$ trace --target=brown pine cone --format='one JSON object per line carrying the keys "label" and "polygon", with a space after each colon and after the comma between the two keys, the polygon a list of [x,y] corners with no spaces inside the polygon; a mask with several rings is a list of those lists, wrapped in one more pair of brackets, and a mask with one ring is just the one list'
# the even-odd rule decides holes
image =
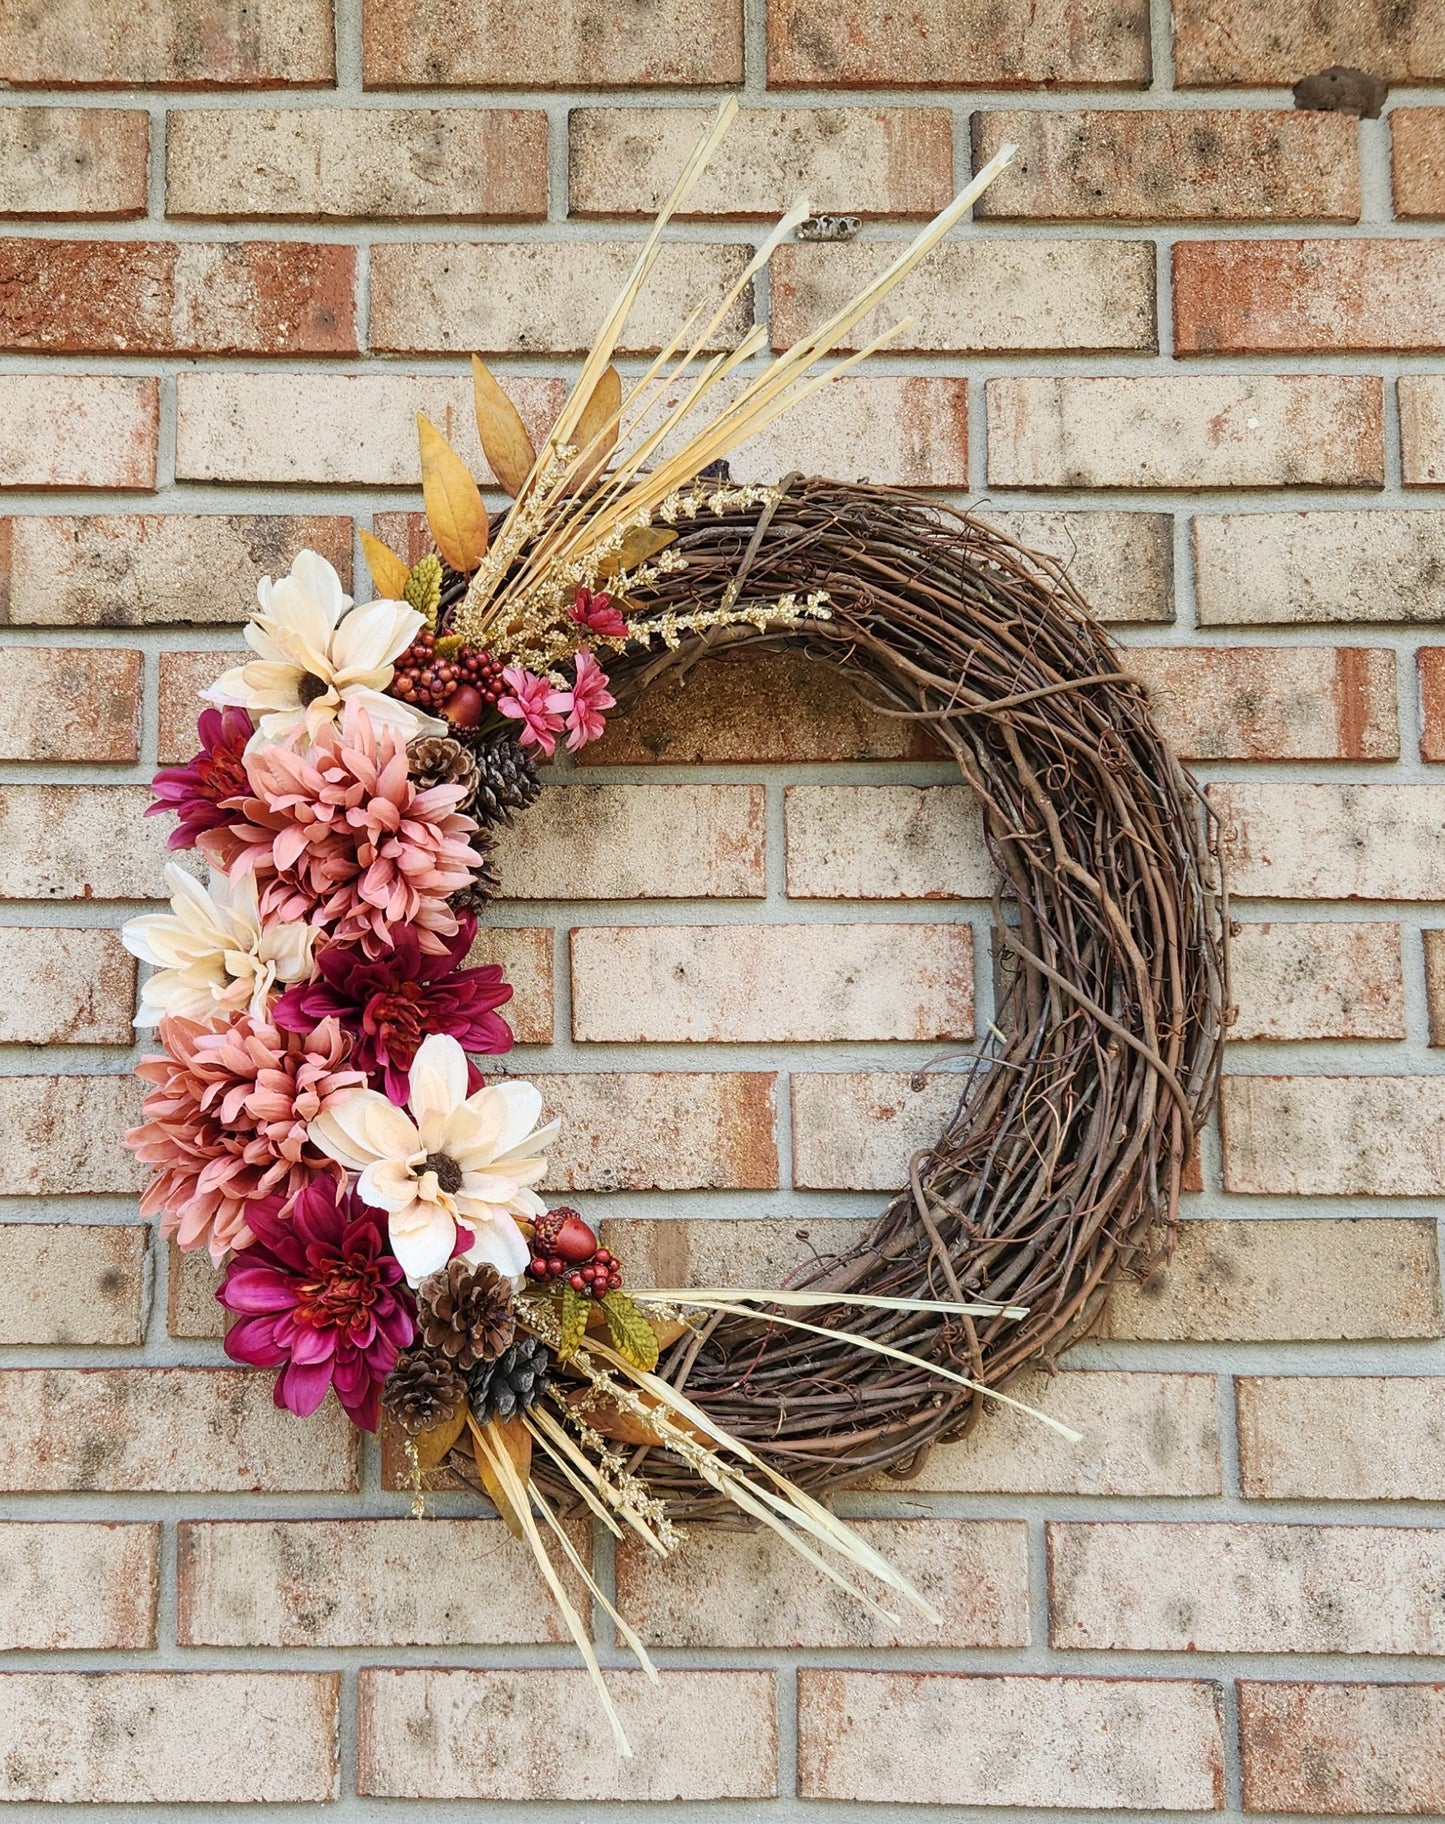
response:
{"label": "brown pine cone", "polygon": [[501,881],[492,860],[493,845],[488,839],[485,831],[477,830],[470,838],[472,850],[480,858],[471,881],[449,897],[448,904],[455,910],[479,914],[500,891]]}
{"label": "brown pine cone", "polygon": [[427,1347],[451,1360],[460,1371],[500,1356],[514,1340],[516,1324],[511,1283],[487,1262],[472,1267],[458,1258],[424,1280],[418,1291],[418,1324]]}
{"label": "brown pine cone", "polygon": [[467,1401],[468,1395],[466,1382],[450,1360],[415,1346],[399,1357],[383,1388],[382,1405],[389,1418],[412,1436],[450,1421]]}
{"label": "brown pine cone", "polygon": [[447,736],[419,736],[408,744],[407,751],[410,775],[420,790],[442,784],[459,784],[465,787],[466,795],[459,803],[459,809],[465,811],[467,803],[477,790],[481,776],[479,767],[468,748]]}

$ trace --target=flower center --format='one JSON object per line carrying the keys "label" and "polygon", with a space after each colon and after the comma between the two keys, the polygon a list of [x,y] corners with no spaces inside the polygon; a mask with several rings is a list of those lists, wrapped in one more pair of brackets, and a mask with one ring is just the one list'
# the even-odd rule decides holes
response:
{"label": "flower center", "polygon": [[416,983],[408,981],[374,997],[365,1010],[366,1028],[375,1033],[390,1063],[398,1069],[408,1069],[425,1035],[424,1021],[427,1010],[423,1003],[421,987]]}
{"label": "flower center", "polygon": [[445,1193],[454,1194],[461,1189],[463,1182],[462,1167],[447,1153],[433,1153],[426,1156],[423,1169],[434,1172],[440,1189]]}
{"label": "flower center", "polygon": [[371,1311],[382,1289],[377,1261],[357,1253],[348,1258],[334,1257],[324,1263],[320,1277],[307,1281],[294,1281],[297,1298],[295,1321],[315,1328],[364,1329],[369,1321]]}
{"label": "flower center", "polygon": [[303,707],[308,706],[319,698],[327,694],[331,687],[327,682],[313,673],[305,672],[298,685],[298,697]]}

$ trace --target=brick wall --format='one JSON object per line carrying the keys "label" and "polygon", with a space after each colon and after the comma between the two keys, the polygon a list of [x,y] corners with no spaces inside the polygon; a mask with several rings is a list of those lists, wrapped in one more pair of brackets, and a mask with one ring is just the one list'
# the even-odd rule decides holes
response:
{"label": "brick wall", "polygon": [[[1445,1810],[1445,1427],[1436,1221],[1445,1189],[1445,617],[1445,27],[1439,7],[1368,0],[1174,1],[1062,0],[612,0],[19,0],[0,9],[0,578],[3,841],[0,845],[0,1797],[88,1805],[245,1800],[354,1820],[420,1814],[399,1801],[518,1801],[517,1820],[614,1816],[595,1799],[719,1801],[721,1818],[878,1818],[897,1801],[1048,1813],[1370,1814]],[[223,1367],[208,1269],[158,1252],[136,1222],[136,1169],[116,1144],[138,1101],[129,1046],[134,975],[115,928],[158,891],[162,831],[140,819],[152,767],[187,754],[195,685],[222,668],[258,576],[310,542],[351,573],[357,527],[414,535],[417,408],[452,430],[475,463],[461,353],[485,350],[540,428],[660,193],[720,87],[741,88],[745,111],[634,322],[634,367],[689,289],[725,276],[792,195],[869,218],[858,242],[786,248],[754,308],[783,342],[850,290],[1006,136],[1023,149],[966,232],[907,286],[908,336],[734,466],[747,477],[802,466],[943,490],[1061,556],[1128,649],[1178,747],[1210,784],[1231,835],[1239,1025],[1172,1271],[1120,1297],[1102,1334],[1034,1395],[1088,1434],[1077,1450],[1010,1415],[931,1457],[916,1484],[860,1489],[845,1506],[941,1606],[945,1627],[884,1629],[752,1536],[704,1535],[672,1566],[595,1552],[663,1666],[661,1692],[616,1675],[639,1758],[618,1764],[553,1613],[498,1527],[451,1494],[418,1526],[376,1449],[356,1450],[334,1407],[304,1425],[274,1410],[266,1377]],[[761,1280],[853,1234],[952,1100],[951,1059],[987,1028],[993,997],[986,869],[968,796],[914,738],[784,657],[669,686],[554,783],[503,856],[507,895],[478,945],[517,982],[518,1067],[568,1119],[553,1185],[575,1190],[642,1274]],[[1290,84],[1338,61],[1394,83],[1385,119],[1292,111]]]}

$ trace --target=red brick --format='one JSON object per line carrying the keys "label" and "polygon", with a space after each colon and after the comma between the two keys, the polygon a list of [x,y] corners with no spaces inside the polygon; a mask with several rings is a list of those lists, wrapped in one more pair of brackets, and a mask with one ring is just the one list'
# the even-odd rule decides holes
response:
{"label": "red brick", "polygon": [[213,243],[195,242],[66,241],[12,238],[0,240],[0,349],[43,352],[331,354],[357,349],[354,301],[356,249],[344,246],[280,242]]}
{"label": "red brick", "polygon": [[165,835],[157,820],[143,818],[152,797],[148,786],[17,785],[0,786],[0,899],[157,899],[167,897],[162,870],[166,860]]}
{"label": "red brick", "polygon": [[1236,1378],[1241,1492],[1251,1500],[1438,1501],[1445,1499],[1445,1378],[1396,1374],[1385,1376],[1315,1374]]}
{"label": "red brick", "polygon": [[980,170],[1009,141],[1020,149],[975,206],[975,218],[1136,221],[1358,220],[1360,208],[1358,133],[1354,119],[1342,115],[1264,110],[1049,110],[993,111],[972,116],[973,167]]}
{"label": "red brick", "polygon": [[1430,350],[1445,348],[1445,243],[1431,241],[1319,239],[1177,243],[1174,250],[1175,344],[1177,354]]}
{"label": "red brick", "polygon": [[0,1739],[8,1743],[5,1797],[54,1804],[211,1804],[222,1793],[227,1804],[334,1800],[338,1781],[339,1674],[324,1672],[172,1672],[130,1670],[80,1673],[10,1673],[0,1676]]}
{"label": "red brick", "polygon": [[1239,897],[1312,900],[1437,900],[1445,897],[1445,789],[1424,785],[1232,784],[1211,785],[1208,792],[1224,829],[1232,893]]}
{"label": "red brick", "polygon": [[190,760],[198,752],[198,720],[207,705],[198,695],[230,667],[250,661],[255,656],[247,647],[229,651],[221,650],[161,652],[160,659],[157,758],[162,764],[179,764]]}
{"label": "red brick", "polygon": [[1197,612],[1200,625],[1283,625],[1332,623],[1437,623],[1441,620],[1440,579],[1445,572],[1445,513],[1426,510],[1333,510],[1317,512],[1225,514],[1191,520],[1195,567]]}
{"label": "red brick", "polygon": [[330,0],[272,0],[257,9],[238,0],[136,0],[122,12],[102,0],[64,0],[9,12],[0,22],[0,76],[20,86],[135,87],[315,86],[330,83],[334,75],[333,21]]}
{"label": "red brick", "polygon": [[770,1671],[665,1670],[657,1687],[639,1671],[607,1671],[607,1683],[632,1744],[634,1757],[624,1760],[612,1749],[585,1672],[578,1670],[364,1668],[360,1674],[357,1789],[364,1797],[517,1801],[630,1799],[670,1802],[768,1798],[777,1794],[774,1677]]}
{"label": "red brick", "polygon": [[1148,14],[1146,0],[1124,0],[1105,9],[1078,5],[1078,0],[1047,0],[1027,8],[1005,7],[981,13],[958,6],[955,0],[924,0],[903,12],[883,0],[857,0],[845,9],[821,10],[814,0],[774,0],[768,11],[768,82],[771,87],[926,87],[1145,86],[1151,73]]}
{"label": "red brick", "polygon": [[784,1042],[931,1040],[973,1037],[973,933],[967,925],[871,924],[811,925],[802,943],[796,926],[718,926],[584,927],[571,932],[573,1038],[581,1043]]}
{"label": "red brick", "polygon": [[778,1182],[773,1075],[765,1072],[710,1073],[678,1071],[627,1074],[595,1071],[535,1075],[550,1115],[561,1116],[562,1131],[550,1154],[552,1163],[546,1182],[549,1191],[584,1191],[775,1188]]}
{"label": "red brick", "polygon": [[137,651],[96,648],[9,648],[6,652],[0,688],[0,760],[128,763],[138,757],[142,655]]}
{"label": "red brick", "polygon": [[966,1078],[945,1070],[915,1073],[874,1071],[843,1073],[795,1070],[790,1074],[793,1138],[793,1183],[803,1189],[893,1190],[906,1180],[912,1154],[935,1143],[963,1093]]}
{"label": "red brick", "polygon": [[1275,1076],[1235,1075],[1224,1078],[1221,1097],[1225,1189],[1249,1195],[1403,1197],[1438,1196],[1445,1192],[1445,1159],[1437,1142],[1440,1121],[1445,1120],[1445,1076]]}
{"label": "red brick", "polygon": [[135,1007],[136,962],[124,949],[118,931],[50,926],[11,926],[0,929],[0,977],[10,985],[0,1009],[0,1044],[48,1045],[53,1044],[132,1045],[136,1037],[131,1022]]}
{"label": "red brick", "polygon": [[6,1134],[6,1146],[0,1153],[0,1195],[70,1195],[132,1191],[139,1188],[148,1174],[121,1148],[122,1133],[139,1118],[142,1084],[128,1075],[36,1076],[0,1076],[0,1130]]}
{"label": "red brick", "polygon": [[1386,648],[1268,647],[1208,647],[1130,648],[1123,664],[1145,684],[1157,725],[1178,754],[1184,759],[1275,760],[1381,760],[1399,757],[1394,652]]}
{"label": "red brick", "polygon": [[994,892],[994,870],[984,842],[977,796],[962,783],[942,786],[789,786],[785,795],[787,890],[789,898],[850,899],[984,899]]}
{"label": "red brick", "polygon": [[1445,1045],[1445,930],[1437,929],[1422,930],[1429,1025],[1429,1042],[1432,1047],[1438,1048]]}
{"label": "red brick", "polygon": [[848,480],[865,479],[902,488],[966,488],[969,477],[967,381],[938,375],[878,376],[847,375],[743,444],[729,462],[734,480],[771,484],[794,470]]}
{"label": "red brick", "polygon": [[643,8],[620,8],[590,0],[555,0],[546,7],[440,10],[429,0],[370,0],[363,12],[363,76],[368,88],[450,86],[531,89],[737,84],[743,79],[742,0],[658,0]]}
{"label": "red brick", "polygon": [[1416,650],[1421,706],[1420,750],[1422,758],[1428,761],[1445,760],[1445,647],[1423,647]]}
{"label": "red brick", "polygon": [[156,479],[159,415],[158,383],[155,379],[114,375],[83,376],[39,373],[0,375],[0,487],[153,489]]}
{"label": "red brick", "polygon": [[1326,1816],[1438,1815],[1445,1811],[1445,1760],[1438,1748],[1445,1731],[1445,1684],[1263,1682],[1240,1680],[1239,1689],[1244,1809],[1252,1813],[1285,1813]]}
{"label": "red brick", "polygon": [[144,1341],[144,1314],[147,1301],[146,1275],[149,1228],[133,1224],[16,1222],[0,1224],[0,1282],[25,1289],[25,1295],[0,1305],[0,1345],[89,1346],[134,1347]]}
{"label": "red brick", "polygon": [[1434,374],[1403,375],[1396,383],[1399,408],[1402,467],[1402,479],[1406,486],[1445,486],[1445,376]]}
{"label": "red brick", "polygon": [[1231,950],[1231,986],[1239,1013],[1228,1033],[1233,1040],[1398,1039],[1406,1037],[1400,926],[1392,922],[1360,923],[1298,921],[1236,925]]}
{"label": "red brick", "polygon": [[1136,1680],[809,1668],[798,1672],[799,1794],[805,1798],[897,1805],[1070,1808],[1159,1812],[1212,1810],[1223,1806],[1223,1731],[1218,1687],[1202,1680]]}
{"label": "red brick", "polygon": [[11,106],[0,113],[0,216],[58,218],[132,218],[146,214],[149,118],[142,109],[27,108]]}
{"label": "red brick", "polygon": [[1445,216],[1445,108],[1398,108],[1389,115],[1392,150],[1393,193],[1396,217],[1410,219],[1439,219]]}
{"label": "red brick", "polygon": [[1362,70],[1395,83],[1430,82],[1445,77],[1445,22],[1431,6],[1399,8],[1392,0],[1283,0],[1264,8],[1255,0],[1173,0],[1175,79],[1180,86],[1287,86],[1335,64]]}
{"label": "red brick", "polygon": [[174,110],[167,118],[166,207],[170,216],[220,218],[537,220],[546,216],[548,120],[541,110],[465,109],[336,109],[255,109]]}
{"label": "red brick", "polygon": [[154,1524],[0,1522],[0,1650],[57,1650],[151,1648],[155,1645],[160,1525]]}

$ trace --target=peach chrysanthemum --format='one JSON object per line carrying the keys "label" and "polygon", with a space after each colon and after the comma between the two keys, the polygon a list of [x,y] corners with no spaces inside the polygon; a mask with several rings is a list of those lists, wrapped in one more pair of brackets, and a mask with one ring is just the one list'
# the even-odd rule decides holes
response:
{"label": "peach chrysanthemum", "polygon": [[144,1123],[125,1134],[125,1144],[156,1173],[140,1202],[143,1217],[160,1216],[162,1234],[175,1234],[182,1250],[207,1245],[217,1264],[228,1249],[244,1249],[253,1239],[245,1219],[249,1200],[277,1195],[289,1201],[319,1175],[342,1182],[343,1172],[307,1138],[307,1124],[367,1082],[363,1072],[347,1068],[351,1044],[335,1018],[326,1018],[305,1034],[286,1033],[245,1013],[217,1031],[175,1016],[161,1019],[160,1036],[166,1054],[143,1059],[136,1074],[154,1086],[143,1102]]}
{"label": "peach chrysanthemum", "polygon": [[236,879],[253,870],[259,883],[262,921],[306,922],[377,957],[391,948],[390,927],[414,924],[423,952],[442,955],[459,925],[447,898],[470,883],[479,859],[467,840],[477,824],[456,811],[466,786],[446,783],[420,790],[409,777],[404,738],[388,728],[374,726],[364,708],[349,709],[342,727],[322,727],[307,751],[298,753],[295,739],[249,751],[244,759],[253,796],[230,801],[238,808],[238,822],[206,833],[201,843],[209,858]]}

